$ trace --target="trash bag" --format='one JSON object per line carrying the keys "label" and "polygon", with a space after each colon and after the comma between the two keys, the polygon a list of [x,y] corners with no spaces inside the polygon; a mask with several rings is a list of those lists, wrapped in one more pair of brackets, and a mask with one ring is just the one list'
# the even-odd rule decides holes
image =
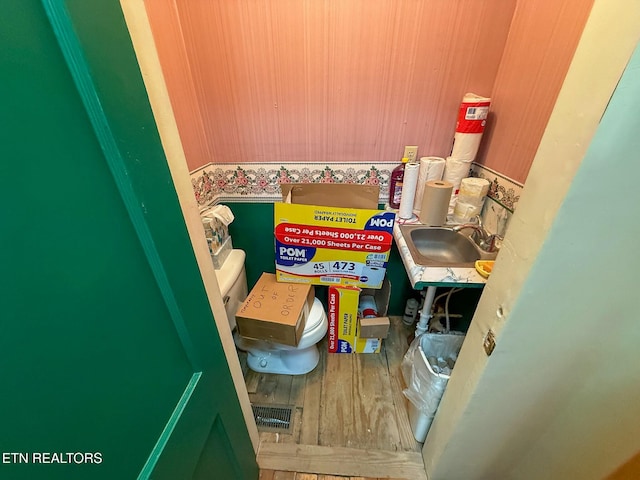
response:
{"label": "trash bag", "polygon": [[465,337],[463,333],[452,332],[448,333],[426,333],[414,339],[404,357],[401,366],[402,372],[407,388],[402,392],[410,402],[414,411],[410,408],[410,421],[414,435],[418,441],[423,441],[437,409],[447,384],[453,367]]}

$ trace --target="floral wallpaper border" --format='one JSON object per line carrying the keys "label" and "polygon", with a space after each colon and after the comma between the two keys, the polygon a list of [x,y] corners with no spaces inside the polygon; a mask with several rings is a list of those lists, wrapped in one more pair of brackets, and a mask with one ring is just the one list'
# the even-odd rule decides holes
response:
{"label": "floral wallpaper border", "polygon": [[191,179],[198,205],[208,205],[217,201],[256,202],[271,202],[281,199],[280,185],[288,183],[344,183],[380,185],[380,202],[384,203],[388,195],[388,185],[391,171],[398,164],[394,162],[370,164],[369,163],[269,163],[225,164],[209,164],[191,173]]}
{"label": "floral wallpaper border", "polygon": [[[291,163],[208,164],[190,173],[191,181],[198,204],[204,206],[226,201],[239,202],[272,202],[281,199],[280,185],[284,183],[346,183],[376,185],[380,186],[380,204],[386,203],[388,198],[390,172],[397,166],[399,162],[358,163]],[[470,175],[488,179],[491,183],[488,196],[513,213],[522,192],[522,185],[490,169],[474,163],[470,167]]]}
{"label": "floral wallpaper border", "polygon": [[473,163],[471,167],[470,175],[475,177],[487,179],[490,183],[489,191],[487,196],[499,204],[512,213],[515,211],[523,189],[523,185],[491,169],[481,165]]}

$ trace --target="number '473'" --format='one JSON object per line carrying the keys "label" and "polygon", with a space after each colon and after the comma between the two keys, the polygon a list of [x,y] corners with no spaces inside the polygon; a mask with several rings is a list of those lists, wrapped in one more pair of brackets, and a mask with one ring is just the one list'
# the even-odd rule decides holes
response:
{"label": "number '473'", "polygon": [[349,271],[354,271],[355,269],[355,263],[351,262],[337,261],[332,265],[332,268],[336,270]]}

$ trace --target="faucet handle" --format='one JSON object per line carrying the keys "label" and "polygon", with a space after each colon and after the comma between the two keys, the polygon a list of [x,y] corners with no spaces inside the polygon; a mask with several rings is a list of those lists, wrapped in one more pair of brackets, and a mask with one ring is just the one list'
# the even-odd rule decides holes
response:
{"label": "faucet handle", "polygon": [[502,246],[503,236],[496,234],[491,234],[482,242],[480,246],[484,250],[488,252],[494,252],[499,250]]}

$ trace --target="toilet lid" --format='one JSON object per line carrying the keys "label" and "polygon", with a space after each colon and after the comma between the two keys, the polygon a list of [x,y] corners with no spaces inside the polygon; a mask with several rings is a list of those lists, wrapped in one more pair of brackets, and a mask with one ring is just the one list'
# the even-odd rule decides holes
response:
{"label": "toilet lid", "polygon": [[305,332],[313,329],[319,325],[322,321],[324,313],[322,303],[315,297],[314,302],[308,317],[306,323],[304,330]]}

